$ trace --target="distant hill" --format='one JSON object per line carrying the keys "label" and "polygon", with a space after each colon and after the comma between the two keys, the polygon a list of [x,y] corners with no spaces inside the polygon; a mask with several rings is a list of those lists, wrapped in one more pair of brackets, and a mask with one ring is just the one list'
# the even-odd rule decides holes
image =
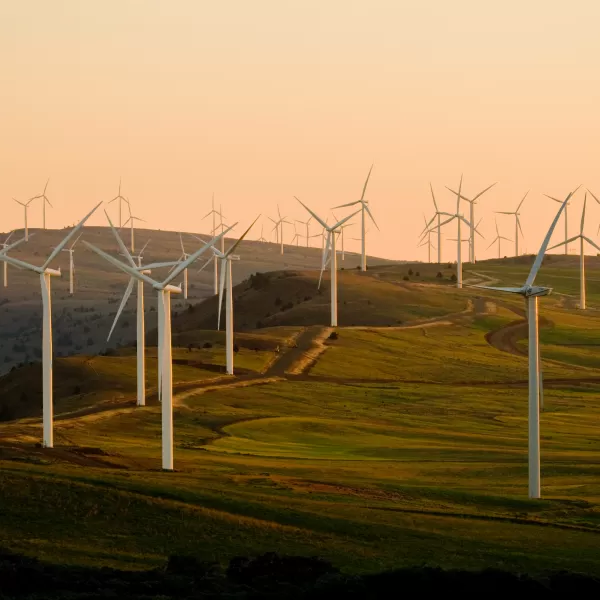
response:
{"label": "distant hill", "polygon": [[[62,252],[52,266],[62,268],[63,276],[52,280],[54,347],[56,357],[82,353],[93,354],[103,351],[108,347],[130,343],[135,337],[135,297],[131,299],[109,345],[105,342],[127,282],[127,276],[115,269],[79,243],[74,254],[75,268],[75,294],[71,297],[68,293],[68,252]],[[9,267],[9,288],[3,288],[1,279],[2,265],[0,265],[0,374],[19,364],[39,360],[41,356],[41,305],[39,281],[34,274]],[[243,281],[252,274],[272,271],[318,269],[321,262],[321,248],[285,245],[282,256],[278,244],[244,240],[236,252],[242,257],[233,270],[234,284]],[[142,229],[135,229],[135,243],[137,250],[151,240],[144,254],[145,263],[178,259],[181,251],[178,232]],[[40,265],[68,232],[67,228],[62,230],[29,230],[33,235],[30,241],[12,252],[13,257]],[[198,274],[198,270],[204,262],[201,258],[189,272],[189,303],[197,303],[213,294],[213,273],[211,265]],[[82,238],[115,255],[119,250],[111,232],[107,227],[85,227]],[[148,330],[156,326],[155,293],[147,287],[145,291]],[[357,254],[346,252],[344,261],[340,261],[340,266],[356,268],[360,262]],[[200,242],[187,232],[183,234],[186,252],[191,252],[199,247]],[[182,297],[173,298],[173,310],[182,310],[186,305]],[[130,230],[124,227],[120,233],[129,247]],[[369,256],[369,264],[385,264],[391,262]],[[11,241],[18,239],[23,232],[16,232]],[[234,241],[229,237],[224,245],[228,246]],[[209,234],[197,234],[207,238]]]}

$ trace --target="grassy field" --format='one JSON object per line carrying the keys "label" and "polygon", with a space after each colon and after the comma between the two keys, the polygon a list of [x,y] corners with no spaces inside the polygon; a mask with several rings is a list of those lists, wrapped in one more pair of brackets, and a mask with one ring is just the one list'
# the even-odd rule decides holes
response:
{"label": "grassy field", "polygon": [[[460,292],[445,285],[387,282],[411,299],[426,289],[427,303],[403,327],[397,326],[339,327],[337,339],[326,340],[324,353],[300,375],[272,377],[273,345],[292,353],[299,326],[240,334],[236,365],[248,375],[235,380],[221,376],[222,352],[220,335],[193,328],[184,348],[175,349],[175,473],[160,472],[160,406],[154,403],[140,409],[129,404],[56,421],[57,449],[34,449],[32,430],[39,437],[39,427],[32,419],[0,425],[0,546],[55,562],[140,568],[160,565],[169,554],[184,554],[225,562],[235,555],[252,555],[268,551],[323,556],[348,572],[371,572],[394,567],[425,564],[473,569],[492,567],[537,573],[554,568],[599,574],[600,530],[600,395],[593,345],[600,334],[600,318],[566,309],[556,300],[544,299],[540,313],[545,320],[541,332],[545,380],[545,409],[541,416],[543,501],[527,500],[527,361],[518,352],[526,348],[526,340],[515,339],[507,351],[490,344],[489,333],[502,331],[517,320],[523,303],[511,300],[483,311],[475,296],[493,297],[468,288]],[[106,394],[134,395],[135,385],[133,356],[80,358],[79,370],[93,366]],[[65,412],[89,401],[70,394],[59,401]],[[208,387],[201,382],[217,376],[220,380]],[[149,381],[154,380],[153,361],[149,358]],[[431,307],[437,307],[437,321],[431,322]],[[214,344],[208,348],[197,348],[199,342]]]}

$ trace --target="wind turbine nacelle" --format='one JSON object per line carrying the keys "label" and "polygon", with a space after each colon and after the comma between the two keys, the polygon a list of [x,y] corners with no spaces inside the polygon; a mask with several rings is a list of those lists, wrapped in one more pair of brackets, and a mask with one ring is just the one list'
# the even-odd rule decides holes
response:
{"label": "wind turbine nacelle", "polygon": [[49,274],[47,275],[61,277],[62,275],[60,268],[58,270],[49,268],[47,268],[44,270],[44,274]]}
{"label": "wind turbine nacelle", "polygon": [[524,297],[535,297],[546,296],[552,294],[553,288],[542,287],[538,286],[530,286],[524,288]]}

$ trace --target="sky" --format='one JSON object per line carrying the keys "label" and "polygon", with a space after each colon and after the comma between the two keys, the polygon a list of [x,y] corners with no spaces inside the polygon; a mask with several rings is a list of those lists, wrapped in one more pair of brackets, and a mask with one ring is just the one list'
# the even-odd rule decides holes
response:
{"label": "sky", "polygon": [[[205,232],[213,192],[228,222],[240,221],[239,233],[260,213],[265,218],[264,236],[271,236],[268,216],[275,217],[278,207],[290,220],[306,218],[294,195],[325,217],[333,206],[358,199],[370,164],[375,163],[366,196],[381,231],[369,225],[368,253],[398,259],[427,259],[426,248],[416,248],[424,214],[431,215],[430,181],[442,210],[456,210],[455,198],[444,188],[456,186],[463,173],[463,193],[469,197],[495,181],[499,183],[481,199],[476,216],[486,240],[478,244],[479,258],[495,256],[496,248],[485,249],[495,236],[494,210],[513,210],[527,190],[531,190],[521,212],[525,238],[520,247],[535,253],[558,206],[542,194],[562,196],[581,183],[600,196],[599,153],[600,59],[600,3],[593,0],[506,0],[492,3],[475,0],[222,0],[213,3],[198,0],[0,0],[0,231],[22,226],[22,210],[11,198],[26,199],[39,193],[50,176],[48,226],[59,227],[76,222],[97,202],[115,197],[122,177],[122,193],[131,200],[133,213],[154,228]],[[576,235],[584,192],[577,192],[570,210],[570,235]],[[588,201],[587,233],[595,236],[600,218],[600,204]],[[514,239],[514,220],[501,215],[498,221],[501,234]],[[30,225],[41,225],[41,204],[30,213]],[[456,259],[456,249],[446,241],[443,259]],[[103,215],[97,215],[89,224],[103,224]],[[443,237],[457,235],[453,225]],[[284,235],[291,240],[293,226]]]}

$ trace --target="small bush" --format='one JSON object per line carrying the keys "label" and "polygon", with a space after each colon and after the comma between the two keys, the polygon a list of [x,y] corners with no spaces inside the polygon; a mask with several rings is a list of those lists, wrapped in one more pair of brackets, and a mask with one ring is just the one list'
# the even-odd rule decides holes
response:
{"label": "small bush", "polygon": [[335,331],[334,331],[329,335],[329,339],[331,340],[335,340],[339,339],[339,334]]}
{"label": "small bush", "polygon": [[456,274],[453,273],[450,278],[450,279],[452,282],[456,282],[457,281],[457,277]]}
{"label": "small bush", "polygon": [[411,269],[408,270],[408,275],[411,276],[413,275],[413,270]]}
{"label": "small bush", "polygon": [[213,344],[210,342],[206,342],[203,344],[203,348],[205,349],[209,349],[213,347]]}
{"label": "small bush", "polygon": [[406,274],[403,278],[404,281],[409,281],[409,276],[407,275]]}
{"label": "small bush", "polygon": [[438,278],[443,278],[443,276],[442,272],[438,272],[436,276]]}

